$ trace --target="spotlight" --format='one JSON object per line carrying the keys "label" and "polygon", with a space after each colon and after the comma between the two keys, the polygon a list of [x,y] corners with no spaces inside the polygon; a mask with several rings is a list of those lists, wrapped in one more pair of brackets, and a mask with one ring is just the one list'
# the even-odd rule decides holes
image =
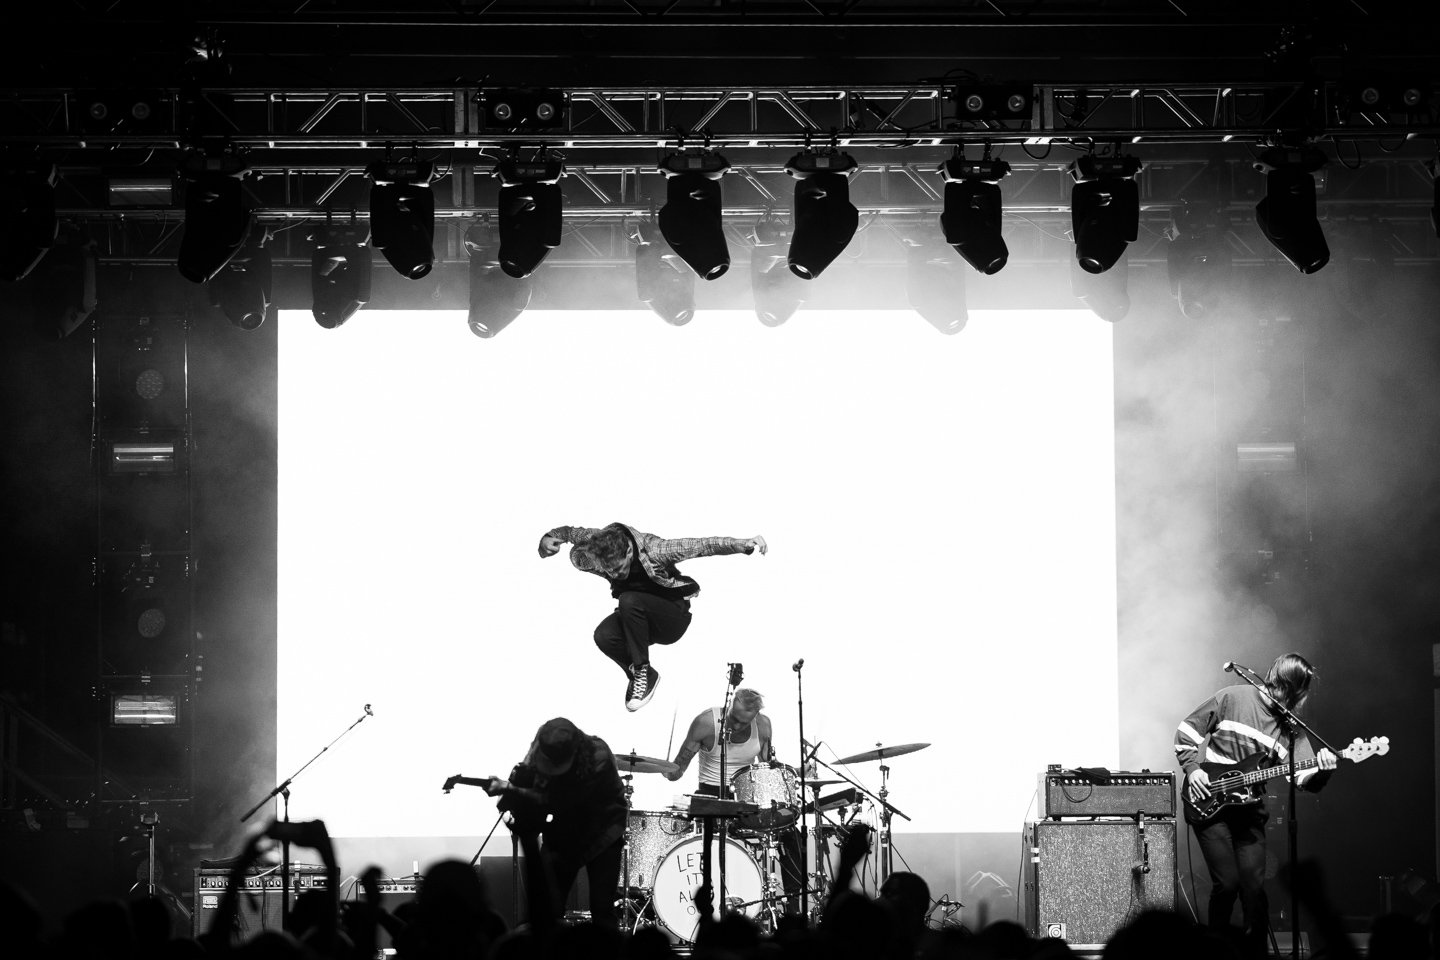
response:
{"label": "spotlight", "polygon": [[80,90],[75,96],[80,130],[90,134],[138,134],[160,130],[165,119],[164,110],[168,98],[164,91],[153,89]]}
{"label": "spotlight", "polygon": [[211,304],[220,307],[231,323],[244,330],[255,330],[263,324],[271,302],[272,274],[270,252],[262,246],[253,246],[236,255],[207,286]]}
{"label": "spotlight", "polygon": [[185,184],[185,212],[184,231],[176,266],[183,277],[195,283],[209,282],[239,252],[250,232],[252,214],[244,206],[240,181],[249,171],[243,160],[230,154],[212,155],[196,154],[187,158],[181,171]]}
{"label": "spotlight", "polygon": [[528,306],[533,292],[533,281],[529,278],[518,280],[505,274],[495,255],[496,246],[492,231],[476,224],[467,231],[464,242],[469,258],[469,327],[476,336],[488,339],[502,331],[521,315]]}
{"label": "spotlight", "polygon": [[44,281],[37,293],[37,310],[36,321],[41,335],[51,339],[61,339],[72,333],[87,321],[97,306],[97,258],[95,241],[72,229],[63,241],[55,245],[41,267]]}
{"label": "spotlight", "polygon": [[501,163],[492,173],[503,181],[499,194],[499,265],[506,274],[515,278],[527,278],[539,267],[550,250],[560,245],[563,222],[562,192],[558,182],[565,172],[562,162],[557,159],[543,159],[528,164],[509,159]]}
{"label": "spotlight", "polygon": [[966,303],[964,271],[953,261],[934,256],[926,246],[915,242],[907,242],[906,288],[909,305],[939,332],[952,335],[963,330],[968,321],[968,311]]}
{"label": "spotlight", "polygon": [[991,160],[987,157],[979,162],[966,161],[963,157],[955,157],[940,166],[939,171],[945,179],[944,204],[941,220],[944,237],[971,266],[982,274],[991,275],[1004,268],[1008,260],[1008,248],[1001,234],[1002,204],[999,181],[1010,172],[1009,164],[1003,161]]}
{"label": "spotlight", "polygon": [[434,232],[434,197],[430,186],[433,175],[433,164],[412,158],[402,161],[380,161],[367,166],[366,176],[372,180],[369,203],[372,241],[395,270],[408,279],[421,279],[430,273],[434,262],[433,240]]}
{"label": "spotlight", "polygon": [[951,100],[956,103],[959,119],[977,121],[1031,121],[1034,98],[1034,86],[1014,83],[1006,84],[978,84],[962,83],[955,86],[950,93]]}
{"label": "spotlight", "polygon": [[716,152],[671,153],[658,167],[666,177],[667,199],[658,216],[660,231],[672,250],[698,275],[707,280],[717,279],[728,270],[731,262],[723,227],[721,179],[730,168],[728,161]]}
{"label": "spotlight", "polygon": [[545,129],[561,126],[566,112],[566,103],[563,91],[547,88],[496,88],[480,92],[479,97],[484,105],[486,126],[512,129],[518,127],[533,129]]}
{"label": "spotlight", "polygon": [[1182,315],[1192,319],[1204,318],[1213,312],[1225,293],[1232,261],[1231,253],[1225,241],[1226,221],[1213,204],[1192,204],[1187,202],[1174,209],[1167,254],[1167,268],[1171,294],[1178,300]]}
{"label": "spotlight", "polygon": [[311,264],[312,313],[317,323],[327,329],[337,328],[352,317],[370,298],[372,257],[367,245],[368,237],[363,227],[333,228],[327,226],[314,234]]}
{"label": "spotlight", "polygon": [[693,319],[695,311],[695,275],[676,264],[677,254],[666,252],[663,245],[646,239],[642,232],[636,247],[635,262],[637,297],[667,323],[673,326],[683,326]]}
{"label": "spotlight", "polygon": [[787,257],[781,251],[780,244],[785,238],[784,232],[771,222],[761,222],[754,227],[750,267],[752,291],[757,317],[767,327],[776,327],[787,321],[805,301],[805,284],[786,267]]}
{"label": "spotlight", "polygon": [[58,177],[56,166],[0,170],[0,278],[10,281],[22,280],[44,256],[57,237],[59,225],[55,213],[54,187]]}
{"label": "spotlight", "polygon": [[1121,258],[1114,268],[1102,274],[1089,273],[1077,262],[1071,263],[1072,293],[1099,318],[1112,323],[1120,321],[1127,315],[1130,305],[1128,292],[1127,263],[1122,252]]}
{"label": "spotlight", "polygon": [[1086,155],[1071,163],[1069,173],[1075,181],[1071,198],[1072,228],[1077,263],[1087,272],[1098,274],[1110,269],[1124,253],[1127,244],[1136,240],[1138,234],[1139,204],[1137,176],[1142,166],[1137,158],[1126,156],[1101,157]]}
{"label": "spotlight", "polygon": [[858,225],[858,211],[848,198],[848,178],[858,170],[858,163],[849,155],[841,152],[807,150],[792,157],[786,166],[786,173],[797,178],[793,203],[793,230],[788,256],[789,270],[805,280],[815,279],[840,255],[853,237]]}
{"label": "spotlight", "polygon": [[1266,196],[1255,206],[1257,224],[1274,247],[1303,274],[1312,274],[1323,268],[1329,259],[1329,249],[1317,217],[1315,180],[1313,174],[1325,165],[1325,157],[1316,147],[1307,146],[1298,148],[1278,147],[1265,151],[1254,165],[1255,169],[1266,174]]}

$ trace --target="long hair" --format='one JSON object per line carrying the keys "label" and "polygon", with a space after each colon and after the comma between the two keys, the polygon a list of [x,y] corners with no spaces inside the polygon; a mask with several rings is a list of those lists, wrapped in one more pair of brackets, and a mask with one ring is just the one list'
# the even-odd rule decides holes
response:
{"label": "long hair", "polygon": [[1315,671],[1308,661],[1298,653],[1288,653],[1280,656],[1275,660],[1266,676],[1266,686],[1271,696],[1291,710],[1298,710],[1307,699],[1311,684],[1315,676]]}

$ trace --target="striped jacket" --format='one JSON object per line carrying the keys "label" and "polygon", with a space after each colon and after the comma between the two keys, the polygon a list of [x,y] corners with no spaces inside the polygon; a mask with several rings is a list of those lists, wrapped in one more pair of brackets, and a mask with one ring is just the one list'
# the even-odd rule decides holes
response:
{"label": "striped jacket", "polygon": [[[699,587],[694,580],[681,574],[674,565],[684,560],[708,556],[752,552],[748,540],[721,536],[696,538],[665,539],[625,525],[639,547],[639,559],[646,574],[657,584],[663,587],[682,589],[693,588],[693,592],[686,593],[687,598],[698,595]],[[573,526],[558,526],[547,534],[569,544],[583,544],[599,533],[601,529]],[[576,568],[608,579],[603,571],[593,567],[584,556],[577,556],[573,550],[570,555],[571,562]]]}
{"label": "striped jacket", "polygon": [[[1177,727],[1174,742],[1175,754],[1187,777],[1203,762],[1232,764],[1257,753],[1270,756],[1266,763],[1285,764],[1288,757],[1288,737],[1283,734],[1267,702],[1252,686],[1242,684],[1223,688],[1193,711]],[[1328,776],[1315,781],[1320,772],[1314,768],[1299,772],[1297,783],[1304,787],[1318,790]],[[1308,737],[1302,733],[1296,742],[1296,762],[1312,759],[1315,754]]]}

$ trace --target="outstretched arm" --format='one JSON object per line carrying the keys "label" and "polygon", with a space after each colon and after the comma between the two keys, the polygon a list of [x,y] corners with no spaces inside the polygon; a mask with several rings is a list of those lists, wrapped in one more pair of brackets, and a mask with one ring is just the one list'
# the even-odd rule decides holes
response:
{"label": "outstretched arm", "polygon": [[598,534],[600,530],[596,528],[589,528],[565,525],[554,528],[542,535],[538,550],[540,557],[545,558],[555,555],[563,543],[578,544],[586,542]]}
{"label": "outstretched arm", "polygon": [[646,547],[651,556],[663,563],[677,563],[681,561],[700,557],[740,553],[749,554],[759,553],[763,555],[768,552],[768,545],[762,536],[747,538],[715,537],[666,539],[655,538],[647,542]]}
{"label": "outstretched arm", "polygon": [[707,711],[700,714],[692,721],[684,742],[672,760],[677,766],[676,770],[665,775],[670,781],[677,781],[684,775],[696,753],[705,748],[705,742],[712,734],[711,714]]}

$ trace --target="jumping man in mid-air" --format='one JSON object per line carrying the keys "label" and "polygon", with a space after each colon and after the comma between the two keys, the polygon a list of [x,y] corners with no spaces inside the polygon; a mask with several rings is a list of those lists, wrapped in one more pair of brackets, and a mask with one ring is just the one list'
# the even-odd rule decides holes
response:
{"label": "jumping man in mid-air", "polygon": [[763,536],[741,539],[726,537],[664,539],[615,522],[601,529],[560,525],[541,536],[538,554],[543,558],[555,555],[562,544],[571,543],[570,561],[576,568],[606,578],[618,607],[598,625],[593,635],[598,648],[627,673],[626,708],[634,712],[651,699],[660,676],[649,662],[649,646],[673,644],[683,636],[691,622],[690,600],[700,592],[695,580],[678,572],[676,563],[693,558],[734,553],[765,554],[768,548]]}

